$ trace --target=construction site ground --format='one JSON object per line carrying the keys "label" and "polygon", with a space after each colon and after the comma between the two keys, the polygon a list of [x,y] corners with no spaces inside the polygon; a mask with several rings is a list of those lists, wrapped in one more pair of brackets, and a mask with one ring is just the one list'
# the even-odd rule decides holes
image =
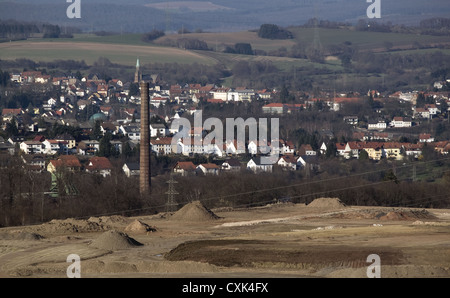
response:
{"label": "construction site ground", "polygon": [[367,259],[372,253],[379,256],[381,278],[450,277],[450,210],[434,209],[352,206],[344,206],[338,199],[324,198],[320,204],[308,204],[279,203],[260,207],[240,209],[225,208],[209,210],[197,201],[188,204],[176,212],[136,217],[110,216],[76,219],[54,220],[40,225],[0,228],[0,277],[19,278],[67,278],[68,256],[74,254],[80,257],[80,273],[82,278],[169,278],[173,277],[208,278],[273,278],[306,277],[367,278],[369,266],[374,262]]}

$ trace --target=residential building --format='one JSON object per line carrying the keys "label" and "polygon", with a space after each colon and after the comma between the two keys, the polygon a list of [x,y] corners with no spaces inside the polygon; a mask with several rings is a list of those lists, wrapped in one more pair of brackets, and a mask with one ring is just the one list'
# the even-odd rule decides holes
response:
{"label": "residential building", "polygon": [[273,165],[271,164],[266,164],[261,162],[261,157],[259,156],[255,157],[253,157],[247,164],[247,169],[255,173],[264,172],[272,172],[273,168]]}
{"label": "residential building", "polygon": [[196,166],[191,162],[190,161],[186,162],[184,161],[180,161],[174,166],[173,171],[175,173],[181,174],[182,176],[193,175],[194,175],[196,170]]}
{"label": "residential building", "polygon": [[93,173],[98,174],[104,177],[112,175],[111,174],[111,172],[113,167],[111,163],[108,158],[95,156],[90,159],[88,164],[86,167],[86,171],[90,173]]}
{"label": "residential building", "polygon": [[236,172],[240,171],[242,167],[242,165],[240,161],[232,158],[224,161],[221,166],[221,170],[225,171]]}
{"label": "residential building", "polygon": [[122,168],[124,172],[127,177],[138,176],[140,175],[140,167],[139,163],[124,163],[123,167]]}
{"label": "residential building", "polygon": [[217,165],[213,163],[208,163],[204,164],[201,164],[196,167],[196,172],[205,175],[218,175],[219,173],[220,167]]}

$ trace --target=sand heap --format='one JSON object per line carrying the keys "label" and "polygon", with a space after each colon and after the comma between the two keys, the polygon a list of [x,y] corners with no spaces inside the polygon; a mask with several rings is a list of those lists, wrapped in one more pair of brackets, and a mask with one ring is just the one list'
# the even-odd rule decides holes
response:
{"label": "sand heap", "polygon": [[126,234],[115,230],[112,230],[105,232],[99,236],[99,237],[92,241],[89,245],[96,248],[114,251],[115,250],[127,249],[130,248],[143,245],[143,244],[130,237]]}
{"label": "sand heap", "polygon": [[342,201],[338,198],[317,198],[309,204],[307,205],[308,207],[323,208],[337,209],[345,207],[345,204],[341,202]]}
{"label": "sand heap", "polygon": [[126,226],[124,230],[125,232],[134,233],[140,233],[155,232],[156,230],[156,229],[143,222],[139,220],[135,220],[135,221]]}
{"label": "sand heap", "polygon": [[215,220],[220,218],[210,210],[203,205],[200,201],[194,201],[184,206],[179,210],[172,215],[171,219],[175,220],[186,221],[204,221]]}

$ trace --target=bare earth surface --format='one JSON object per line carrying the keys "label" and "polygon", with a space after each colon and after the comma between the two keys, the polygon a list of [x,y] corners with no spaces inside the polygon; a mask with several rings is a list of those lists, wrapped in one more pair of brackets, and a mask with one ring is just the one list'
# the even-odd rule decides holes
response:
{"label": "bare earth surface", "polygon": [[5,228],[0,229],[0,277],[33,278],[48,277],[65,279],[68,266],[67,257],[72,254],[80,255],[81,262],[81,277],[89,278],[124,277],[215,277],[309,277],[366,278],[371,261],[367,262],[367,256],[377,254],[380,258],[381,278],[450,277],[450,210],[379,207],[344,206],[337,198],[316,199],[310,205],[286,203],[239,210],[223,209],[209,210],[198,202],[190,203],[176,212],[131,218],[116,216],[90,218],[86,220],[69,219],[52,221],[41,225]]}

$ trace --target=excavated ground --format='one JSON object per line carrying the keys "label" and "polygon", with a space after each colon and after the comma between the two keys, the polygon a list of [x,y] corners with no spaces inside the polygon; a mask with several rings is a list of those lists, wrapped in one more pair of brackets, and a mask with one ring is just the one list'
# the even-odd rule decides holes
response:
{"label": "excavated ground", "polygon": [[0,229],[0,277],[46,277],[67,278],[67,257],[74,253],[81,257],[81,277],[340,277],[367,277],[368,255],[377,254],[380,258],[381,277],[450,277],[450,210],[344,206],[338,199],[327,198],[308,204],[275,204],[262,207],[236,210],[224,209],[209,210],[198,202],[190,203],[173,214],[168,213],[130,218],[119,216],[92,218],[85,220],[68,219],[51,221],[42,225],[6,228]]}

